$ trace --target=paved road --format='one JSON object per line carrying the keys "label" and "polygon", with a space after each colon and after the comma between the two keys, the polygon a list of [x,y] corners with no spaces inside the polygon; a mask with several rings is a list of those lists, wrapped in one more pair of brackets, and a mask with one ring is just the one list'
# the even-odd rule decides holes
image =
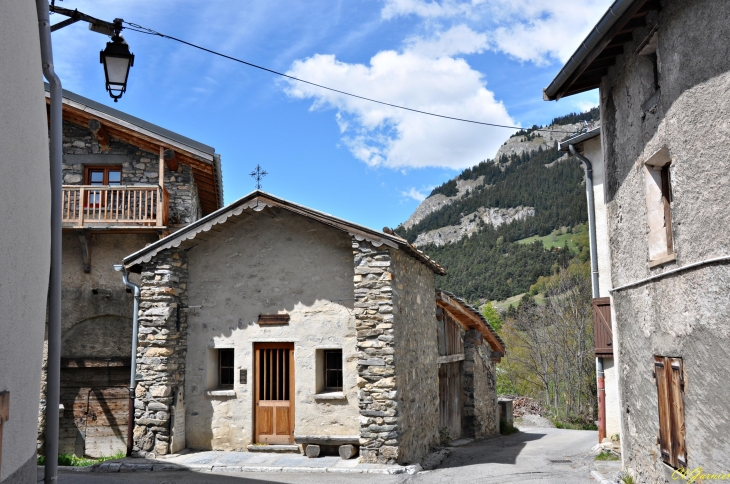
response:
{"label": "paved road", "polygon": [[367,482],[409,484],[444,484],[455,482],[462,484],[515,483],[566,484],[588,484],[595,481],[590,477],[590,467],[594,462],[589,450],[597,441],[597,432],[545,428],[523,428],[520,432],[509,436],[474,442],[468,445],[452,449],[451,455],[435,470],[422,472],[413,476],[401,475],[271,473],[252,473],[225,475],[196,473],[188,471],[114,474],[61,472],[58,484],[88,484],[101,482],[111,484],[183,484],[194,483],[227,484],[288,483],[296,484],[363,483]]}

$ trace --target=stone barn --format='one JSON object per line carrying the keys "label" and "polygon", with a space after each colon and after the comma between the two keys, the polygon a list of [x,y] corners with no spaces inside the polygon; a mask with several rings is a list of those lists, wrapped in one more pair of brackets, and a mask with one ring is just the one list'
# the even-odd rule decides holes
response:
{"label": "stone barn", "polygon": [[[497,432],[494,362],[504,352],[491,328],[460,300],[436,291],[435,276],[445,274],[444,269],[390,230],[381,233],[257,191],[123,259],[126,269],[141,274],[140,326],[135,411],[134,445],[139,454],[164,454],[183,445],[193,449],[246,450],[253,445],[282,445],[294,450],[317,446],[359,450],[362,463],[415,463],[440,442],[444,422],[450,422],[452,435],[461,434],[458,424],[441,416],[440,408],[451,408],[468,433],[479,436]],[[439,391],[445,386],[460,394],[447,404],[440,402]],[[440,366],[448,365],[456,382],[442,381]]]}

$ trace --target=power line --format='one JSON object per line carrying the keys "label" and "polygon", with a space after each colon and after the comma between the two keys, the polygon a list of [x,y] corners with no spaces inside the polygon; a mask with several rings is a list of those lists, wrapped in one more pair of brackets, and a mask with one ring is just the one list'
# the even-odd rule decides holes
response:
{"label": "power line", "polygon": [[524,128],[516,126],[504,125],[448,116],[406,107],[362,96],[333,88],[295,77],[287,74],[252,63],[194,44],[178,38],[161,33],[134,23],[123,21],[130,26],[125,29],[141,33],[157,36],[179,42],[186,45],[236,62],[296,81],[348,96],[383,105],[399,109],[440,118],[480,125],[512,129],[525,130],[528,132],[539,131],[573,134],[573,132],[541,128]]}

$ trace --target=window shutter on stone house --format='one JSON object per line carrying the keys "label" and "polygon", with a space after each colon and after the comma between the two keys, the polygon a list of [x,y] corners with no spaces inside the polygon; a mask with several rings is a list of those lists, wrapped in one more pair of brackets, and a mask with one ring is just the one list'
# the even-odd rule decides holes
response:
{"label": "window shutter on stone house", "polygon": [[685,442],[685,427],[683,411],[683,402],[684,384],[682,359],[659,356],[654,356],[654,375],[657,387],[659,420],[659,434],[658,439],[662,460],[675,468],[687,468],[687,461]]}

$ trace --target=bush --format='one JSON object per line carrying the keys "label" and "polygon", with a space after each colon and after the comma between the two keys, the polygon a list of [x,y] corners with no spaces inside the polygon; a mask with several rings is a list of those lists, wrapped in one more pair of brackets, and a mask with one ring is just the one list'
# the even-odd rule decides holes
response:
{"label": "bush", "polygon": [[[71,454],[60,454],[58,457],[58,465],[61,466],[84,467],[90,466],[105,461],[123,458],[126,456],[126,452],[121,451],[109,456],[102,456],[96,459],[81,457]],[[37,465],[45,465],[45,456],[38,456],[37,461]]]}

